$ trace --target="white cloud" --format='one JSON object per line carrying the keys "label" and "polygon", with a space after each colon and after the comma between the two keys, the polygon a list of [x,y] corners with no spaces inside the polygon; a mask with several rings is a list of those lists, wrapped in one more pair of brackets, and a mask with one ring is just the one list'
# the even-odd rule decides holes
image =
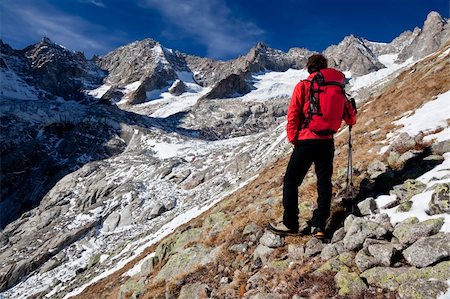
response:
{"label": "white cloud", "polygon": [[196,42],[207,47],[207,55],[216,58],[228,58],[241,54],[261,39],[264,31],[255,24],[251,22],[245,21],[233,16],[230,9],[223,0],[193,0],[189,1],[167,0],[163,1],[159,0],[142,0],[142,6],[155,9],[160,12],[167,22],[176,26],[177,34],[186,37],[191,38]]}
{"label": "white cloud", "polygon": [[86,3],[94,5],[99,7],[106,8],[106,6],[103,1],[97,0],[77,0],[81,3]]}
{"label": "white cloud", "polygon": [[8,42],[17,47],[22,47],[37,41],[45,35],[54,41],[72,50],[84,51],[88,55],[103,53],[113,48],[115,43],[119,42],[118,38],[105,28],[101,26],[91,23],[78,16],[71,15],[58,10],[44,1],[28,3],[24,1],[19,1],[2,1],[1,5],[2,13],[2,27],[1,36]]}

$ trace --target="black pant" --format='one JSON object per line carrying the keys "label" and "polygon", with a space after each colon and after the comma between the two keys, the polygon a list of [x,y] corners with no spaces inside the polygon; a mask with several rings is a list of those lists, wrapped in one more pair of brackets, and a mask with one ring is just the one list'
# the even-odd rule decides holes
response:
{"label": "black pant", "polygon": [[333,138],[324,140],[302,140],[296,145],[289,161],[284,179],[283,192],[283,203],[284,209],[283,222],[289,229],[297,229],[299,224],[298,219],[299,208],[298,210],[298,188],[301,184],[312,163],[314,163],[317,180],[318,201],[317,199],[318,208],[314,210],[311,222],[311,226],[324,228],[327,220],[330,214],[330,210],[332,191],[332,186],[331,179],[333,170],[334,142]]}

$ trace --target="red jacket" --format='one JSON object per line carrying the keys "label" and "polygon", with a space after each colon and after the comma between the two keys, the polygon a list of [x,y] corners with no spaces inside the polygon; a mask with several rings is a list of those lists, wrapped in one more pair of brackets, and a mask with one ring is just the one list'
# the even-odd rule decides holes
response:
{"label": "red jacket", "polygon": [[[293,92],[288,109],[286,130],[288,139],[292,144],[296,144],[298,140],[317,139],[330,139],[334,137],[332,135],[326,136],[320,136],[311,131],[307,128],[302,129],[303,122],[305,121],[308,111],[310,91],[310,82],[303,80],[297,84]],[[351,126],[356,123],[356,111],[349,101],[345,101],[344,110],[342,113],[344,122]],[[345,77],[343,73],[331,68],[323,69],[321,71],[326,81],[336,81],[345,84]],[[316,73],[311,73],[307,80],[311,80]]]}

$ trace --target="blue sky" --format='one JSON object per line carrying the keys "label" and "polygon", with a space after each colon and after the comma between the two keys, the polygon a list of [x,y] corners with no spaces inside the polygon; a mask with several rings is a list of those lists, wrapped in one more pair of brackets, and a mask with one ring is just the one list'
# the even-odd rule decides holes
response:
{"label": "blue sky", "polygon": [[286,51],[292,47],[303,47],[320,52],[330,45],[339,43],[346,35],[353,34],[375,41],[389,42],[405,30],[412,30],[417,26],[421,27],[428,13],[434,9],[448,19],[449,15],[449,0],[296,0],[280,0],[276,1],[254,0],[236,0],[232,1],[218,0],[69,0],[1,0],[0,5],[0,33],[3,40],[15,48],[22,48],[40,40],[42,36],[46,36],[70,49],[82,51],[89,57],[95,54],[103,55],[121,45],[149,37],[161,42],[164,46],[187,53],[219,59],[230,59],[244,54],[259,41],[264,41],[271,47]]}

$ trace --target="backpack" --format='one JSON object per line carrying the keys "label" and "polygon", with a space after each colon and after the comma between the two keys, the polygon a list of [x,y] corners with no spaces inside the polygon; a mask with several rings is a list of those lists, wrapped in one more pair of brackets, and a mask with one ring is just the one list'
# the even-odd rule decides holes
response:
{"label": "backpack", "polygon": [[[345,85],[336,81],[326,81],[322,72],[318,71],[314,77],[310,80],[304,80],[310,82],[310,89],[309,104],[305,121],[302,128],[308,128],[317,135],[322,136],[333,135],[340,128],[343,116],[345,103],[348,99],[344,89]],[[327,71],[328,69],[322,71]]]}

